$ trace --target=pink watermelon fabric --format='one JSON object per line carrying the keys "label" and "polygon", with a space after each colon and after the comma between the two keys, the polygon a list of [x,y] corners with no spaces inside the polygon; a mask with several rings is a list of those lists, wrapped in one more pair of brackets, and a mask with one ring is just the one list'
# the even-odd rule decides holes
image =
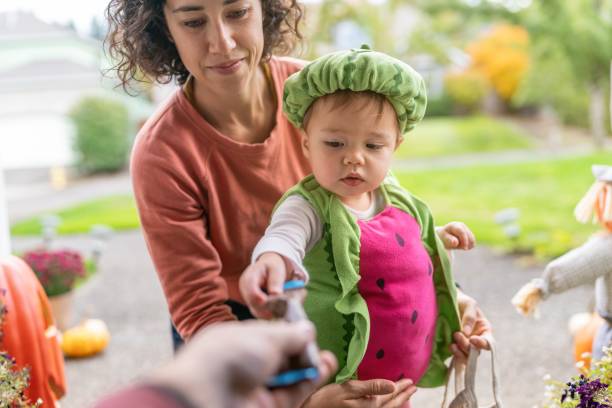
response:
{"label": "pink watermelon fabric", "polygon": [[412,216],[395,207],[387,206],[381,213],[369,220],[362,220],[358,222],[361,233],[360,272],[361,278],[358,285],[359,292],[367,303],[371,323],[370,336],[365,355],[357,371],[358,379],[363,380],[378,378],[383,378],[395,381],[406,377],[417,383],[425,373],[431,357],[438,311],[433,278],[433,267],[429,256],[421,241],[421,233],[419,225]]}

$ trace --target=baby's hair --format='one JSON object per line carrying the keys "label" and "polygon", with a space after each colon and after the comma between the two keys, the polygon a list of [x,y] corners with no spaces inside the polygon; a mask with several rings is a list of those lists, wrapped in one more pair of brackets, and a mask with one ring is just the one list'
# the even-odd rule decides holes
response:
{"label": "baby's hair", "polygon": [[[350,104],[360,104],[355,108],[360,111],[374,107],[377,113],[377,117],[381,116],[384,110],[385,104],[390,104],[386,96],[379,93],[367,90],[365,91],[340,90],[320,97],[311,104],[304,116],[302,126],[305,131],[307,129],[314,107],[321,101],[325,101],[329,102],[331,111],[343,108]],[[403,139],[398,129],[398,140]],[[399,122],[398,127],[399,130]]]}

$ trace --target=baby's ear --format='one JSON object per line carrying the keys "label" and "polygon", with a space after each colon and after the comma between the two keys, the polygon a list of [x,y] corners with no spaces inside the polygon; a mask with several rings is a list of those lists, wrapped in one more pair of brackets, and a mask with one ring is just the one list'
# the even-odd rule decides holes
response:
{"label": "baby's ear", "polygon": [[395,147],[394,151],[395,150],[401,145],[404,140],[403,136],[400,134],[399,134],[396,139],[396,143]]}

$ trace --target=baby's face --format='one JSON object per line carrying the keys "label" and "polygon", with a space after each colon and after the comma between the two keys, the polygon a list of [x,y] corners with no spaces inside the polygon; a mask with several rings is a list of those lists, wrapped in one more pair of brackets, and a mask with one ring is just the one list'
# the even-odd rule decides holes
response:
{"label": "baby's face", "polygon": [[304,152],[309,159],[315,177],[320,185],[339,196],[342,201],[349,205],[375,189],[381,184],[391,165],[392,155],[398,144],[399,133],[395,110],[389,102],[385,102],[381,114],[377,103],[371,103],[364,105],[363,96],[356,96],[354,101],[333,110],[329,100],[319,100],[313,105],[303,141]]}

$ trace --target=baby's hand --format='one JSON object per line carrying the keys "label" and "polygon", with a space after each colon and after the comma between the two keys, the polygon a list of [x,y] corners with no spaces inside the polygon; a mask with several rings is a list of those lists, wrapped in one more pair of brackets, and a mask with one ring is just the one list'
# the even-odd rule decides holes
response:
{"label": "baby's hand", "polygon": [[[273,252],[266,252],[260,256],[256,262],[252,264],[243,272],[239,282],[240,290],[244,300],[254,316],[267,319],[272,318],[270,311],[266,309],[266,303],[270,296],[279,295],[283,293],[283,285],[289,275],[289,271],[286,262],[282,256]],[[268,290],[266,294],[262,288]]]}
{"label": "baby's hand", "polygon": [[463,222],[451,222],[442,227],[437,228],[436,232],[438,236],[442,241],[447,250],[458,249],[469,250],[473,248],[475,244],[475,237],[471,230]]}

